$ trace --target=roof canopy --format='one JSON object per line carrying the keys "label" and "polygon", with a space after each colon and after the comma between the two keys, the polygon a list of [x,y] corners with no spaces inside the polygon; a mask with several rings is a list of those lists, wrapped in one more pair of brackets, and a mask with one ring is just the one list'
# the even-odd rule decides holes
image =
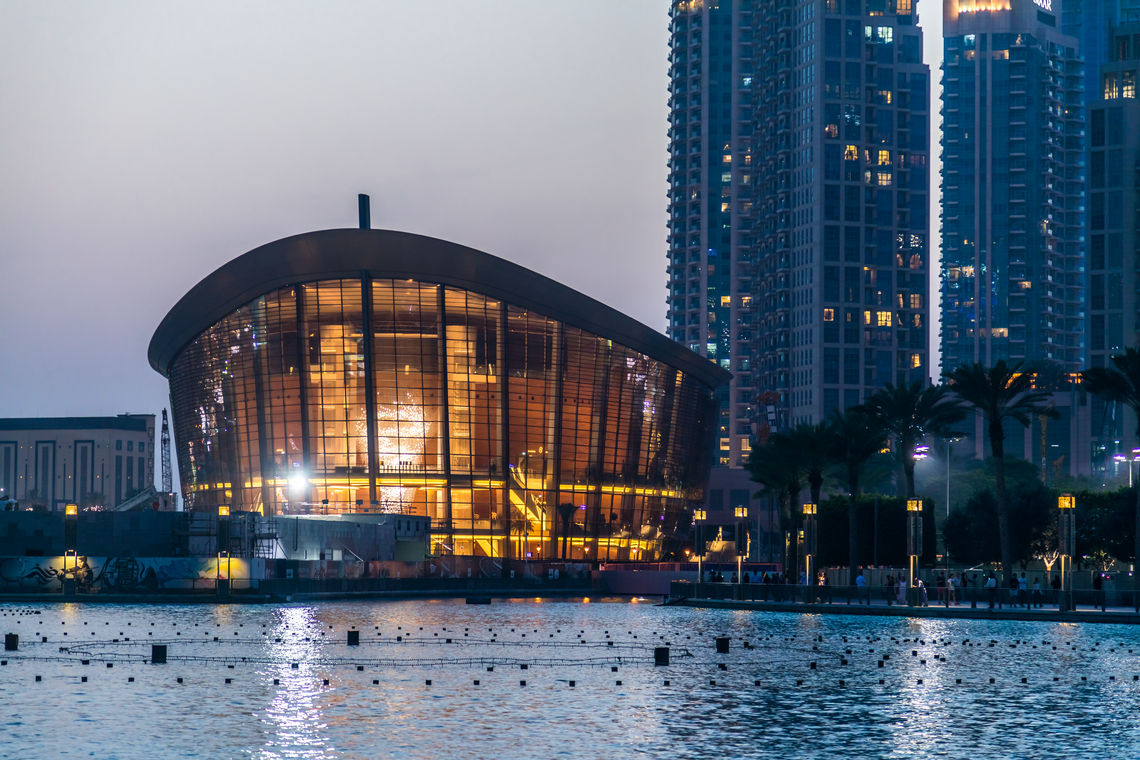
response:
{"label": "roof canopy", "polygon": [[192,288],[166,315],[149,343],[148,356],[151,366],[166,377],[178,353],[204,330],[260,296],[280,288],[320,280],[359,278],[366,274],[377,279],[405,279],[442,284],[481,293],[511,305],[530,310],[613,341],[680,369],[714,388],[727,382],[731,374],[649,327],[585,295],[523,267],[472,248],[429,237],[395,231],[363,229],[337,229],[302,234],[265,244],[223,265]]}

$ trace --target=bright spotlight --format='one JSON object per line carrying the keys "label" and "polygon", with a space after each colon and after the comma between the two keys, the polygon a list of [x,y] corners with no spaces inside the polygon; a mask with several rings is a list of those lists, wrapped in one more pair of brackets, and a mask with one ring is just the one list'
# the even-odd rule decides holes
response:
{"label": "bright spotlight", "polygon": [[307,484],[307,480],[303,473],[297,472],[289,477],[289,488],[292,493],[297,494],[305,491]]}

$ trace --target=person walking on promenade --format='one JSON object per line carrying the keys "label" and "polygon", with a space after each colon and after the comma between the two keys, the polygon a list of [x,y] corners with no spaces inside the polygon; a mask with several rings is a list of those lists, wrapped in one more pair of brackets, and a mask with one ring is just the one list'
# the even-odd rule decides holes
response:
{"label": "person walking on promenade", "polygon": [[906,579],[900,576],[897,585],[897,602],[900,604],[906,604],[907,600],[907,583]]}
{"label": "person walking on promenade", "polygon": [[1100,606],[1102,613],[1105,609],[1104,573],[1098,571],[1094,576],[1093,581],[1094,597],[1095,595],[1094,604]]}
{"label": "person walking on promenade", "polygon": [[[857,603],[863,603],[866,591],[866,579],[864,576],[862,568],[860,568],[855,580],[857,599]],[[869,598],[867,600],[869,603]]]}
{"label": "person walking on promenade", "polygon": [[937,602],[941,604],[946,601],[947,583],[946,576],[942,573],[940,571],[936,579],[936,586]]}
{"label": "person walking on promenade", "polygon": [[948,603],[955,605],[957,604],[957,588],[959,583],[959,579],[955,573],[951,572],[947,580],[947,585]]}
{"label": "person walking on promenade", "polygon": [[892,606],[893,599],[896,593],[896,583],[893,574],[888,573],[888,574],[884,583],[886,601],[888,606]]}
{"label": "person walking on promenade", "polygon": [[989,604],[989,608],[993,609],[995,605],[996,594],[997,590],[997,583],[996,578],[992,572],[991,572],[985,582],[985,587]]}
{"label": "person walking on promenade", "polygon": [[1051,603],[1055,604],[1059,603],[1060,593],[1062,587],[1062,583],[1059,575],[1055,574],[1051,583],[1052,594]]}
{"label": "person walking on promenade", "polygon": [[1023,571],[1020,578],[1019,583],[1020,600],[1025,604],[1026,608],[1031,608],[1030,586],[1025,572]]}
{"label": "person walking on promenade", "polygon": [[1043,606],[1043,598],[1041,582],[1039,578],[1035,578],[1033,582],[1032,593],[1032,605],[1039,608]]}
{"label": "person walking on promenade", "polygon": [[1016,573],[1012,573],[1008,584],[1009,600],[1009,606],[1016,606],[1018,599],[1020,583]]}

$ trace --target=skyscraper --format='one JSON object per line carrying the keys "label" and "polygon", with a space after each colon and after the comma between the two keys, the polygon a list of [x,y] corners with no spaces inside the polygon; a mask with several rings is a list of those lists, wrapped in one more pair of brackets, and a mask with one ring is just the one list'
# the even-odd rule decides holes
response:
{"label": "skyscraper", "polygon": [[1057,0],[944,0],[942,280],[942,360],[944,370],[975,361],[990,364],[1000,359],[1048,363],[1065,372],[1080,371],[1084,360],[1084,150],[1083,68],[1076,39],[1058,31]]}
{"label": "skyscraper", "polygon": [[671,7],[669,335],[734,373],[731,384],[720,392],[719,464],[735,468],[746,461],[750,440],[796,423],[819,421],[832,412],[859,403],[881,385],[927,376],[928,368],[928,293],[929,69],[921,60],[922,41],[912,0],[673,0]]}
{"label": "skyscraper", "polygon": [[[1107,366],[1111,357],[1137,345],[1140,334],[1140,301],[1137,250],[1140,240],[1137,216],[1140,211],[1140,189],[1136,167],[1140,166],[1140,101],[1137,97],[1137,76],[1140,69],[1140,24],[1135,21],[1118,25],[1105,24],[1108,37],[1108,61],[1097,69],[1096,88],[1089,96],[1089,120],[1090,159],[1089,163],[1088,350],[1090,367]],[[1132,441],[1134,422],[1124,419],[1125,409],[1094,400],[1092,418],[1094,444],[1099,466],[1111,460],[1111,456],[1140,443]],[[1122,439],[1132,445],[1116,446]]]}

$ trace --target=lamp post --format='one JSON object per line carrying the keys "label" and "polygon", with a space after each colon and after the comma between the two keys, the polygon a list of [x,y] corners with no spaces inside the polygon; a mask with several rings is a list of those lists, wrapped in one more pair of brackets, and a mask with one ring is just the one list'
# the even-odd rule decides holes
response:
{"label": "lamp post", "polygon": [[738,569],[737,575],[738,585],[738,589],[742,589],[743,579],[743,575],[742,564],[744,556],[748,554],[749,544],[749,536],[747,532],[742,529],[748,516],[748,507],[738,506],[734,510],[734,515],[737,521],[735,537]]}
{"label": "lamp post", "polygon": [[702,524],[707,518],[707,511],[703,508],[694,509],[695,539],[695,543],[694,550],[697,556],[698,571],[698,575],[696,591],[698,599],[700,595],[700,585],[703,578],[702,571],[702,564],[704,549],[702,534]]}
{"label": "lamp post", "polygon": [[808,502],[803,505],[804,540],[805,584],[805,602],[810,599],[810,589],[814,584],[815,576],[814,557],[817,552],[817,504]]}
{"label": "lamp post", "polygon": [[[218,508],[217,543],[216,591],[219,596],[228,596],[230,581],[229,566],[230,520],[230,506],[221,504]],[[221,578],[221,560],[226,559],[226,569],[225,578]]]}
{"label": "lamp post", "polygon": [[63,565],[63,574],[62,589],[65,596],[73,596],[76,588],[76,579],[69,574],[69,558],[73,570],[77,570],[77,526],[78,504],[67,504],[65,507],[64,518],[65,536],[64,534],[65,549]]}
{"label": "lamp post", "polygon": [[1073,611],[1073,601],[1071,581],[1071,563],[1072,557],[1075,552],[1075,497],[1069,494],[1063,494],[1058,497],[1058,530],[1060,562],[1061,588],[1059,603],[1059,611]]}
{"label": "lamp post", "polygon": [[922,547],[922,514],[923,504],[921,499],[907,499],[907,542],[908,564],[908,597],[911,604],[915,604],[914,591],[918,569],[918,562]]}

